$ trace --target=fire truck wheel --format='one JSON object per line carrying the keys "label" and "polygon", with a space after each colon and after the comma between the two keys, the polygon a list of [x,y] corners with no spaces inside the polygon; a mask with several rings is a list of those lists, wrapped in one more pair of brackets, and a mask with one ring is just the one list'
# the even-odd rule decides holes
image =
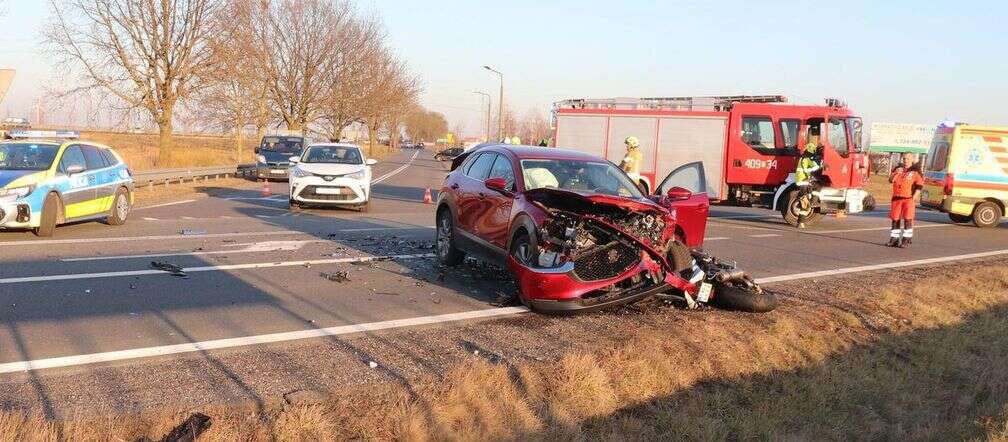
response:
{"label": "fire truck wheel", "polygon": [[973,223],[978,227],[985,228],[992,227],[998,225],[1003,214],[1001,208],[993,202],[985,201],[975,206],[972,216]]}
{"label": "fire truck wheel", "polygon": [[[798,225],[799,218],[797,213],[800,209],[798,197],[799,193],[799,190],[792,190],[787,195],[786,202],[781,209],[781,213],[785,222],[793,227]],[[805,223],[806,226],[810,226],[815,224],[823,217],[822,213],[817,210],[806,216]]]}
{"label": "fire truck wheel", "polygon": [[778,304],[778,300],[776,296],[770,292],[756,293],[747,289],[731,285],[717,284],[715,288],[713,303],[716,307],[729,310],[741,311],[755,313],[762,313],[774,310]]}

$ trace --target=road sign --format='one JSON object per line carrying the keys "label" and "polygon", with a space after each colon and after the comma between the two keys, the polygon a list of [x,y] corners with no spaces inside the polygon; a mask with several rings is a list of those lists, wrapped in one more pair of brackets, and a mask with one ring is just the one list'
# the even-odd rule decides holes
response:
{"label": "road sign", "polygon": [[7,92],[15,74],[15,69],[0,69],[0,102],[2,102]]}
{"label": "road sign", "polygon": [[895,123],[871,123],[869,151],[877,153],[884,152],[903,152],[926,153],[930,145],[936,129],[934,125],[907,124]]}

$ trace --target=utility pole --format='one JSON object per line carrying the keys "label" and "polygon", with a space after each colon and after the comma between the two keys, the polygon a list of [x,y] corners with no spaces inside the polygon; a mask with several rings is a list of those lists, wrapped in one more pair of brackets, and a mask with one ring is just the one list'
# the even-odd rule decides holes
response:
{"label": "utility pole", "polygon": [[490,133],[491,127],[491,99],[489,94],[485,92],[479,91],[475,91],[472,93],[481,95],[486,98],[486,121],[484,135],[484,141],[489,142]]}
{"label": "utility pole", "polygon": [[482,66],[487,70],[492,72],[498,75],[500,80],[499,98],[498,121],[498,139],[503,139],[504,135],[503,130],[503,119],[504,89],[503,74],[500,72],[492,68],[488,65]]}

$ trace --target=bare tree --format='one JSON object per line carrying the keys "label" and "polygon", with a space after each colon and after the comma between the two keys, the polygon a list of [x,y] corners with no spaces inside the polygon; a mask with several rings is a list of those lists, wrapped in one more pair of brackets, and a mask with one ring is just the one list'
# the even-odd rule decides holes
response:
{"label": "bare tree", "polygon": [[[395,58],[390,52],[386,50],[368,64],[368,81],[360,86],[365,89],[362,98],[361,114],[368,128],[369,136],[369,153],[374,150],[379,130],[394,122],[397,129],[398,124],[415,104],[421,88],[418,79],[409,75],[404,63]],[[393,144],[398,141],[398,130],[393,135],[390,131],[390,137]]]}
{"label": "bare tree", "polygon": [[382,57],[385,50],[384,38],[379,21],[375,16],[364,19],[351,20],[338,30],[340,42],[336,54],[338,62],[329,73],[325,83],[329,89],[322,106],[322,116],[318,123],[324,133],[331,139],[338,139],[346,127],[353,123],[361,120],[369,82],[375,81],[376,76],[371,64]]}
{"label": "bare tree", "polygon": [[443,114],[437,112],[425,110],[423,107],[417,106],[406,116],[405,123],[406,134],[414,141],[427,140],[433,140],[445,134],[448,130],[448,124]]}
{"label": "bare tree", "polygon": [[552,136],[549,122],[546,116],[542,112],[535,109],[530,109],[518,123],[518,127],[517,134],[525,144],[537,144],[544,140],[548,141]]}
{"label": "bare tree", "polygon": [[80,71],[80,84],[67,90],[66,94],[100,90],[112,95],[125,104],[127,110],[144,109],[159,127],[158,164],[165,161],[172,146],[173,119],[177,105],[202,87],[206,74],[216,64],[212,55],[211,38],[214,33],[226,31],[212,27],[214,17],[223,3],[219,0],[50,0],[53,24],[47,26],[46,39],[52,51],[67,65]]}

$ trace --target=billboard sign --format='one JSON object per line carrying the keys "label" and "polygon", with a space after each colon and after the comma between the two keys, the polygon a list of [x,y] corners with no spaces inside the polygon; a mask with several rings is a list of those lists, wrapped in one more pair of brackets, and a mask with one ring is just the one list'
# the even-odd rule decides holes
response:
{"label": "billboard sign", "polygon": [[871,123],[869,148],[870,152],[903,152],[926,153],[930,145],[936,129],[935,125],[928,125],[897,123]]}

